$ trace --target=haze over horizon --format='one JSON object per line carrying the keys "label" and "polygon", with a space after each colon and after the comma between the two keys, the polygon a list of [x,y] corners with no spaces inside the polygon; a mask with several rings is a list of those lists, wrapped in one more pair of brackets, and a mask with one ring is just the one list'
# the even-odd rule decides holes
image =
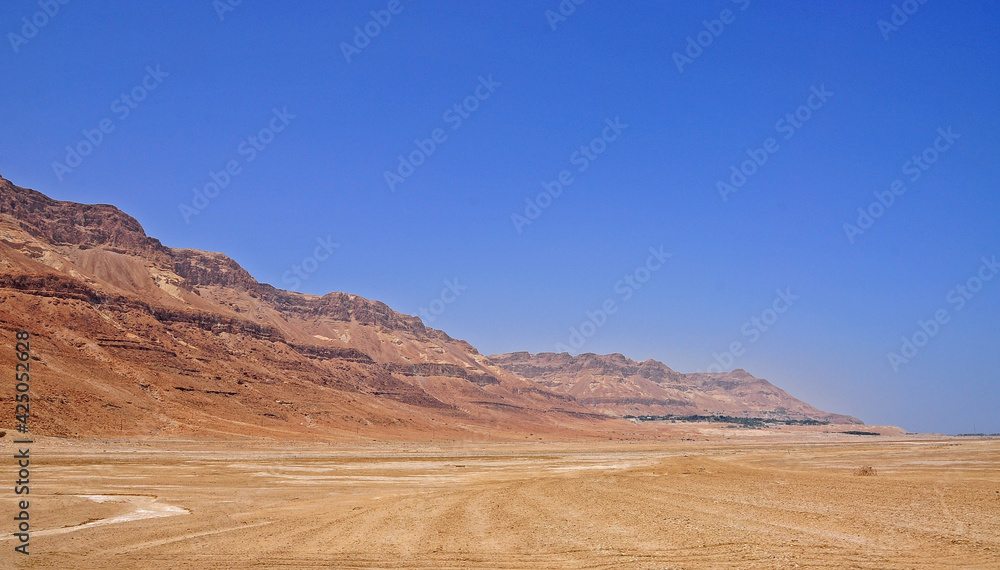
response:
{"label": "haze over horizon", "polygon": [[[1,6],[3,96],[0,176],[60,200],[117,205],[168,246],[225,252],[263,283],[314,294],[342,291],[381,301],[489,354],[514,351],[622,353],[636,360],[654,358],[681,372],[743,368],[822,409],[921,432],[1000,432],[995,403],[1000,399],[1000,279],[994,279],[1000,248],[998,68],[1000,9],[996,3],[927,1],[891,31],[894,1],[811,5],[726,0],[699,6],[617,5],[586,1],[558,20],[559,1],[484,5],[374,1],[350,6],[311,2],[269,7],[245,2],[220,13],[211,1],[145,6],[114,0],[99,8],[69,1],[23,42],[11,39],[40,8],[38,2],[17,0]],[[94,148],[74,166],[67,150],[89,139]],[[197,198],[212,183],[225,185],[214,198]],[[712,43],[692,48],[688,40],[706,32]],[[399,166],[415,152],[422,164]],[[366,25],[379,34],[359,42]]]}

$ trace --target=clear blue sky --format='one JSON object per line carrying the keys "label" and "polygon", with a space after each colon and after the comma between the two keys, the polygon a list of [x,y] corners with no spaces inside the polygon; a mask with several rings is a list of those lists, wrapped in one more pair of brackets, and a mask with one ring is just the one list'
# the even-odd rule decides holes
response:
{"label": "clear blue sky", "polygon": [[[49,18],[35,0],[11,0],[0,6],[0,174],[59,199],[119,205],[167,245],[227,252],[261,281],[312,293],[345,291],[384,301],[403,313],[437,310],[432,324],[486,352],[552,351],[593,314],[601,324],[578,350],[658,359],[681,371],[705,370],[718,354],[728,368],[743,367],[822,408],[921,431],[1000,431],[1000,279],[992,279],[961,305],[952,290],[980,272],[982,258],[1000,255],[1000,105],[1000,9],[996,2],[928,0],[886,37],[877,22],[893,18],[892,0],[830,3],[716,1],[669,7],[660,2],[585,2],[553,28],[545,11],[560,9],[558,0],[485,3],[400,1],[387,25],[368,24],[387,1],[268,3],[246,0],[220,18],[211,0],[162,3],[70,1]],[[850,240],[844,227],[899,179],[907,187],[869,228]],[[384,175],[435,133],[443,142],[392,192]],[[716,185],[771,139],[767,161],[725,201]],[[910,361],[894,368],[889,357],[942,309],[947,320]],[[511,221],[566,169],[573,180],[529,226]],[[205,207],[186,220],[179,209],[230,165],[239,172]],[[67,154],[106,119],[103,140],[71,172],[55,170]],[[380,33],[346,59],[343,47],[365,25]],[[679,69],[676,57],[701,32],[705,46]],[[783,313],[768,313],[780,289],[798,297]],[[673,255],[644,273],[650,247]],[[614,141],[593,143],[585,171],[579,149],[603,134]],[[936,144],[933,164],[906,164]],[[326,260],[305,263],[304,280],[289,272],[316,252]],[[794,128],[778,121],[795,112],[810,118]],[[247,140],[272,126],[283,129],[264,142]],[[605,320],[595,312],[609,299],[616,311]],[[744,344],[731,364],[724,354],[734,341]],[[637,290],[623,281],[625,274],[648,280]],[[473,111],[445,112],[465,101]],[[337,244],[316,251],[318,237]],[[937,139],[948,126],[959,138]],[[772,321],[765,332],[750,319]],[[21,18],[45,23],[34,31]],[[628,128],[605,128],[616,118]]]}

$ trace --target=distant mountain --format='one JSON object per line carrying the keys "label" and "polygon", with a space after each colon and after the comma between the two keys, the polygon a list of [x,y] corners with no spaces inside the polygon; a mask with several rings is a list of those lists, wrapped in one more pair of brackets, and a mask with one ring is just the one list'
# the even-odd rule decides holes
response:
{"label": "distant mountain", "polygon": [[[169,248],[145,234],[139,222],[112,206],[60,202],[0,178],[0,334],[12,339],[14,330],[31,331],[34,433],[81,437],[262,437],[310,439],[364,436],[376,438],[517,438],[541,434],[593,438],[629,425],[615,417],[639,409],[624,402],[631,397],[647,410],[765,410],[829,417],[763,382],[742,381],[737,373],[695,380],[656,363],[633,363],[624,357],[504,356],[488,359],[467,343],[425,326],[419,318],[398,313],[382,303],[343,292],[318,296],[289,292],[258,282],[233,260],[219,253]],[[0,354],[0,364],[14,368],[11,354]]]}
{"label": "distant mountain", "polygon": [[655,359],[638,362],[619,354],[599,355],[590,353],[573,356],[566,354],[517,352],[490,356],[491,360],[509,372],[536,382],[543,387],[574,398],[599,413],[614,415],[700,415],[709,414],[790,419],[810,419],[835,423],[863,423],[856,418],[823,412],[795,398],[765,380],[757,378],[742,369],[727,373],[680,374]]}

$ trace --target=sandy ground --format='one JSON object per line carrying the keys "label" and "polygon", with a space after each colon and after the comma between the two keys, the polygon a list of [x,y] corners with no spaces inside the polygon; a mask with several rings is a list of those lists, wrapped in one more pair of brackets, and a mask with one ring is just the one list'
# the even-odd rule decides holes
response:
{"label": "sandy ground", "polygon": [[[639,443],[609,443],[292,445],[173,442],[123,443],[52,441],[32,448],[32,555],[14,555],[8,529],[0,540],[0,567],[47,568],[641,568],[1000,568],[1000,440],[924,438],[851,438],[846,436]],[[857,476],[854,470],[864,464],[877,467],[877,476]],[[13,513],[12,493],[2,493],[2,513]]]}

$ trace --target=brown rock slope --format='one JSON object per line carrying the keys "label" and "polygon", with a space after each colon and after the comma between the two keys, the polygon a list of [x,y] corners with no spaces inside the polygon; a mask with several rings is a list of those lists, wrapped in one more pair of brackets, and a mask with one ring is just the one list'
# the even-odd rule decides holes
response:
{"label": "brown rock slope", "polygon": [[841,424],[863,422],[853,417],[826,413],[795,398],[765,380],[757,378],[741,369],[726,373],[681,374],[654,360],[636,362],[620,354],[598,355],[590,353],[578,355],[546,353],[534,355],[525,352],[490,356],[491,360],[512,373],[537,382],[544,387],[569,396],[601,413],[615,415],[699,415],[714,414],[734,416],[800,420],[811,419]]}
{"label": "brown rock slope", "polygon": [[[255,281],[241,266],[222,254],[168,248],[146,235],[137,221],[111,206],[59,202],[0,178],[0,334],[12,342],[16,329],[31,331],[34,432],[42,434],[95,437],[229,437],[241,435],[299,438],[370,436],[384,438],[522,437],[530,433],[599,434],[606,422],[572,400],[498,368],[469,344],[424,326],[418,318],[398,314],[382,303],[343,293],[314,296],[283,291]],[[13,370],[13,354],[0,354],[0,365]]]}
{"label": "brown rock slope", "polygon": [[[624,421],[607,417],[633,413],[764,412],[819,419],[857,420],[825,414],[746,374],[683,376],[656,362],[635,363],[621,356],[503,355],[494,362],[465,342],[424,326],[419,318],[399,314],[382,303],[343,293],[314,296],[280,290],[258,282],[233,260],[219,253],[169,248],[145,234],[139,222],[112,206],[59,202],[0,178],[0,335],[12,342],[16,329],[31,331],[33,433],[82,437],[218,437],[257,436],[304,439],[366,437],[385,439],[509,439],[542,434],[561,437],[605,437],[609,431],[630,429]],[[13,352],[0,352],[0,368],[13,370]],[[12,428],[10,418],[0,421],[0,428]],[[10,401],[11,394],[0,394],[0,404]]]}

